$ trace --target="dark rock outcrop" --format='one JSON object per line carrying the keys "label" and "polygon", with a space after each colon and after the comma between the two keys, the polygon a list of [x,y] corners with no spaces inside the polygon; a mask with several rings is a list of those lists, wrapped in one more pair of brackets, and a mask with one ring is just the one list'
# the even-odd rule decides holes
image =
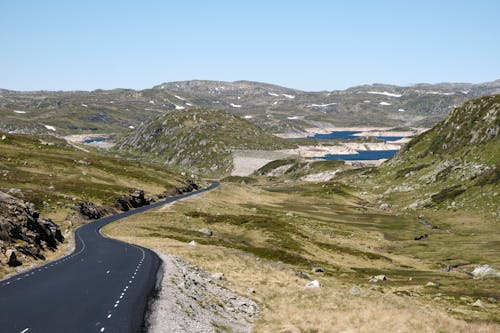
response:
{"label": "dark rock outcrop", "polygon": [[102,208],[97,206],[93,203],[92,202],[84,201],[85,202],[80,202],[78,205],[78,209],[80,213],[80,214],[89,219],[98,219],[106,215],[108,215],[107,214],[106,210]]}
{"label": "dark rock outcrop", "polygon": [[148,205],[153,201],[149,198],[146,198],[143,190],[134,190],[131,194],[127,195],[123,195],[118,198],[115,207],[123,211],[127,211],[133,208],[136,208]]}
{"label": "dark rock outcrop", "polygon": [[185,183],[185,186],[180,188],[177,188],[177,193],[180,194],[191,192],[199,189],[199,187],[195,182],[191,180],[187,180]]}
{"label": "dark rock outcrop", "polygon": [[30,257],[38,259],[44,259],[43,252],[49,250],[55,250],[59,244],[64,240],[58,225],[48,218],[41,217],[32,203],[26,203],[5,193],[0,192],[0,261],[4,264],[11,266],[17,266],[21,264],[24,257]]}

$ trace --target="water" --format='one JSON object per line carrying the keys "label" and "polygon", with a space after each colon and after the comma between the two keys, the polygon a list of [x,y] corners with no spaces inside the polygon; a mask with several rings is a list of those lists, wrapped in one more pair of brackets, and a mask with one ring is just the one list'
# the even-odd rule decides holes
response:
{"label": "water", "polygon": [[330,154],[320,157],[315,157],[318,158],[329,160],[371,160],[388,159],[393,157],[399,150],[383,150],[381,151],[361,151],[357,154],[336,154],[334,155]]}
{"label": "water", "polygon": [[95,142],[101,142],[106,141],[106,137],[95,137],[91,138],[88,138],[84,140],[83,139],[83,143],[88,144]]}
{"label": "water", "polygon": [[[355,136],[355,134],[362,133],[361,131],[337,131],[326,134],[316,134],[308,138],[319,139],[337,139],[350,140],[355,139],[361,137]],[[403,137],[397,136],[379,136],[375,138],[385,141],[396,141],[402,138]]]}
{"label": "water", "polygon": [[344,139],[348,140],[350,139],[354,139],[358,138],[353,134],[362,133],[359,131],[337,131],[326,134],[315,134],[315,135],[310,137],[310,138],[319,139]]}

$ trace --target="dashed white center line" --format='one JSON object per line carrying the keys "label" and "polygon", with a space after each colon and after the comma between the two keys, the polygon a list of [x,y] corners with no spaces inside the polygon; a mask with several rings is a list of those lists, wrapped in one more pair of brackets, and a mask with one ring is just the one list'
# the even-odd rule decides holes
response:
{"label": "dashed white center line", "polygon": [[29,329],[29,328],[25,328],[24,330],[19,333],[25,333],[30,330]]}
{"label": "dashed white center line", "polygon": [[106,274],[109,274],[110,272],[110,270],[108,270],[107,269]]}
{"label": "dashed white center line", "polygon": [[107,317],[108,319],[112,317],[112,314],[109,314]]}
{"label": "dashed white center line", "polygon": [[103,326],[100,331],[100,332],[104,332],[105,330],[105,328]]}

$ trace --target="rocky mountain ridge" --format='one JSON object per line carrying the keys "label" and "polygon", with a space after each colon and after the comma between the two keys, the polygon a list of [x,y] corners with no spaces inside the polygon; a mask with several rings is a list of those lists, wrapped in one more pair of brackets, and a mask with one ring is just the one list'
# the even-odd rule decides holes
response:
{"label": "rocky mountain ridge", "polygon": [[0,90],[0,115],[3,119],[0,130],[18,133],[48,133],[58,135],[89,133],[121,133],[132,131],[142,123],[149,121],[161,114],[194,108],[219,108],[246,119],[269,132],[290,132],[320,125],[353,126],[418,126],[429,127],[441,120],[456,106],[470,99],[500,92],[500,80],[478,84],[457,83],[421,84],[405,87],[381,84],[365,85],[337,91],[307,92],[264,83],[245,81],[227,82],[195,80],[160,84],[150,89],[139,90],[123,89],[84,91],[53,91],[20,92],[5,90]]}

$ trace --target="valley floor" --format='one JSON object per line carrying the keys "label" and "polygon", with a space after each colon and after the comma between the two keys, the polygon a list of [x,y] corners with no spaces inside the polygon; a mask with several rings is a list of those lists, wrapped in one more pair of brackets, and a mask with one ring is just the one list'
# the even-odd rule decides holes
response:
{"label": "valley floor", "polygon": [[[472,279],[469,274],[475,266],[485,262],[499,268],[500,263],[495,251],[482,251],[463,243],[462,235],[474,217],[461,216],[462,223],[453,224],[454,214],[440,216],[439,229],[429,230],[417,221],[417,216],[384,211],[372,204],[370,194],[360,195],[348,186],[336,183],[271,183],[261,180],[254,186],[226,183],[216,190],[107,226],[103,232],[113,237],[177,256],[213,274],[222,273],[221,285],[257,302],[261,310],[253,328],[254,332],[494,332],[500,331],[499,279]],[[483,242],[495,242],[492,232],[497,227],[484,220],[482,226],[474,231]],[[313,280],[319,281],[320,288],[304,288]],[[420,242],[413,238],[424,233],[432,235]],[[214,325],[213,332],[231,331]],[[384,275],[386,279],[375,280],[371,277]],[[457,236],[461,242],[452,241]]]}

